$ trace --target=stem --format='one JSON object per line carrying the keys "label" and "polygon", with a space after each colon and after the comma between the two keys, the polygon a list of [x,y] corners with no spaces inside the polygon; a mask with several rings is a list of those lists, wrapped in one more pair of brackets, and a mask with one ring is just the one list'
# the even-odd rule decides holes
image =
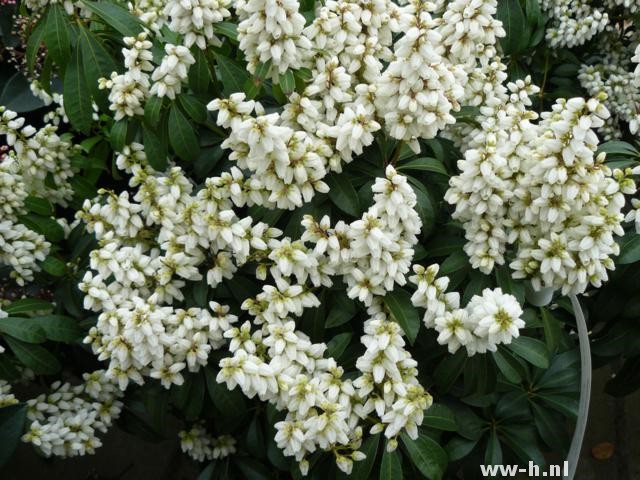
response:
{"label": "stem", "polygon": [[395,148],[392,156],[388,164],[395,166],[399,158],[401,150],[404,145],[404,141],[399,141]]}
{"label": "stem", "polygon": [[569,296],[575,315],[578,333],[581,362],[581,382],[579,408],[576,426],[570,447],[567,459],[569,469],[568,480],[573,480],[577,467],[587,423],[592,381],[591,358],[590,347],[587,327],[584,315],[579,302],[576,296],[572,294]]}
{"label": "stem", "polygon": [[547,81],[549,70],[549,51],[547,48],[545,51],[545,62],[543,80],[541,84],[539,93],[538,95],[540,103],[539,108],[539,112],[542,112],[544,105],[544,91]]}

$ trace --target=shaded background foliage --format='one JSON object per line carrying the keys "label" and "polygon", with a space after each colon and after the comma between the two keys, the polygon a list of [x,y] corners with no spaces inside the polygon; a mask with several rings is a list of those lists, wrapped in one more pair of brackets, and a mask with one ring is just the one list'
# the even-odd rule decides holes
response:
{"label": "shaded background foliage", "polygon": [[[31,95],[27,78],[39,78],[45,87],[63,93],[70,125],[61,126],[83,147],[72,160],[81,173],[72,179],[75,194],[69,209],[54,207],[44,198],[31,197],[21,222],[44,235],[54,246],[34,284],[22,289],[10,284],[7,271],[0,271],[6,313],[22,319],[20,330],[0,321],[0,337],[8,352],[0,356],[0,377],[16,384],[16,393],[43,392],[54,379],[77,380],[81,373],[101,366],[81,340],[97,318],[84,309],[78,287],[96,240],[79,224],[67,238],[53,217],[73,218],[74,210],[101,188],[127,189],[114,164],[114,152],[133,140],[143,143],[152,166],[163,169],[167,155],[174,155],[197,185],[232,166],[220,145],[225,135],[212,120],[204,105],[212,98],[243,90],[272,109],[283,103],[285,94],[301,87],[307,71],[286,72],[277,84],[246,72],[233,25],[225,22],[216,25],[225,40],[221,47],[191,51],[197,60],[189,76],[189,89],[174,102],[155,98],[146,103],[144,119],[112,121],[105,92],[97,90],[97,79],[121,68],[121,37],[141,31],[136,19],[114,3],[85,2],[97,19],[90,24],[70,22],[59,4],[52,4],[41,17],[17,22],[13,16],[20,5],[0,5],[2,56],[0,104],[26,115],[34,125],[41,120],[44,104]],[[393,314],[409,335],[411,355],[419,362],[419,380],[434,396],[434,406],[427,411],[417,442],[404,438],[397,452],[386,453],[381,435],[370,436],[362,446],[368,458],[354,466],[353,478],[480,478],[479,464],[524,463],[532,460],[542,466],[549,451],[564,456],[577,412],[579,361],[574,315],[567,299],[559,298],[547,308],[525,308],[526,327],[521,338],[493,353],[467,358],[463,350],[451,355],[436,342],[436,332],[420,328],[420,315],[408,302],[409,292],[396,288]],[[483,288],[498,286],[525,302],[524,284],[513,280],[506,265],[488,276],[471,269],[463,249],[464,236],[443,197],[461,155],[451,142],[439,138],[423,142],[420,156],[391,142],[379,141],[367,148],[361,160],[348,165],[340,175],[332,174],[327,182],[332,189],[293,213],[250,206],[245,213],[283,230],[290,237],[300,237],[302,216],[307,213],[350,221],[372,204],[371,184],[390,161],[408,178],[416,193],[423,229],[414,262],[441,264],[441,274],[451,277],[451,290],[460,290],[464,303]],[[128,390],[118,426],[146,440],[159,441],[167,436],[167,416],[176,416],[186,424],[203,418],[211,432],[231,434],[238,442],[236,455],[204,466],[199,478],[299,478],[298,468],[275,447],[273,426],[283,415],[270,407],[214,382],[221,351],[212,353],[208,367],[187,376],[184,385],[166,390],[154,381]],[[582,298],[593,335],[594,366],[619,365],[618,375],[605,386],[610,395],[625,395],[640,387],[640,269],[640,238],[632,228],[621,241],[622,251],[610,283]],[[548,48],[543,37],[547,21],[536,0],[499,0],[498,17],[504,22],[507,37],[501,40],[511,80],[530,75],[541,90],[533,102],[537,111],[548,107],[556,98],[586,95],[576,80],[577,70],[593,47],[589,44],[573,50]],[[327,342],[329,352],[349,373],[364,350],[359,341],[366,313],[362,305],[347,298],[339,281],[332,287],[317,290],[322,306],[307,310],[298,324],[316,342]],[[260,290],[248,265],[213,290],[204,281],[188,283],[184,305],[204,307],[213,299],[229,305],[233,314],[241,314],[240,303]],[[0,465],[7,462],[18,444],[25,421],[25,404],[0,409]],[[631,138],[602,144],[611,165],[635,165],[640,155]],[[310,479],[341,478],[329,456],[313,455]],[[474,109],[464,108],[457,115],[460,122],[472,122]],[[90,98],[99,106],[99,121],[93,121]],[[36,375],[30,382],[23,381],[25,366]],[[174,34],[165,28],[162,33],[166,41],[174,41]],[[315,3],[301,2],[308,17]],[[163,53],[159,42],[153,47],[157,61]]]}

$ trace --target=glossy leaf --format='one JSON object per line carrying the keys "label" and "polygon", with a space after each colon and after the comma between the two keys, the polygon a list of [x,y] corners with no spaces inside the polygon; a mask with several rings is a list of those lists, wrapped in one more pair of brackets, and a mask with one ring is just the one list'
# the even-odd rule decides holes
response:
{"label": "glossy leaf", "polygon": [[384,298],[384,303],[392,315],[392,319],[396,321],[401,327],[406,335],[410,344],[413,344],[418,334],[420,327],[420,317],[417,310],[411,302],[411,295],[401,288],[397,288],[392,291],[387,293]]}

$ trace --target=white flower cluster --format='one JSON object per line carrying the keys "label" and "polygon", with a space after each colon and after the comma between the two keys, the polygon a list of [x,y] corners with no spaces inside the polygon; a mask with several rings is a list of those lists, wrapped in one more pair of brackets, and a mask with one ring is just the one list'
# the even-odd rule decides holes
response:
{"label": "white flower cluster", "polygon": [[552,47],[567,47],[571,48],[586,43],[604,30],[609,23],[609,14],[593,7],[590,2],[582,0],[542,0],[541,5],[543,9],[553,20],[553,25],[546,30],[546,37]]}
{"label": "white flower cluster", "polygon": [[25,119],[18,116],[16,112],[0,107],[0,135],[6,136],[6,142],[10,149],[0,157],[0,264],[9,265],[12,270],[10,275],[21,285],[33,280],[33,273],[41,270],[38,261],[43,261],[49,252],[50,243],[45,240],[44,236],[31,230],[19,221],[19,216],[28,212],[24,203],[27,196],[32,195],[47,199],[53,203],[66,206],[73,193],[69,180],[74,174],[71,164],[72,147],[69,142],[64,140],[57,135],[57,127],[47,124],[39,130],[30,125],[25,125]]}
{"label": "white flower cluster", "polygon": [[234,5],[239,20],[238,29],[238,37],[240,44],[240,48],[245,54],[247,61],[247,67],[251,73],[255,73],[258,64],[269,64],[268,75],[276,80],[279,74],[283,74],[290,69],[299,69],[312,46],[310,41],[302,34],[306,19],[299,12],[300,3],[296,0],[237,0]]}
{"label": "white flower cluster", "polygon": [[27,432],[23,435],[22,440],[35,446],[46,456],[70,457],[94,453],[101,443],[98,433],[105,433],[114,420],[118,418],[123,405],[119,399],[122,395],[116,384],[111,383],[102,370],[83,374],[84,383],[73,387],[68,383],[55,382],[52,386],[52,392],[27,401],[28,409],[27,418],[31,422]]}
{"label": "white flower cluster", "polygon": [[463,150],[466,159],[459,161],[460,175],[452,178],[445,199],[456,206],[454,217],[463,220],[467,242],[465,249],[473,266],[488,274],[496,264],[504,264],[507,244],[517,243],[516,259],[510,264],[516,278],[526,278],[532,281],[534,288],[551,287],[567,293],[582,293],[590,283],[597,287],[607,278],[607,269],[613,268],[612,256],[620,250],[613,236],[622,234],[624,195],[635,192],[635,187],[624,172],[613,172],[603,164],[604,154],[595,159],[598,139],[593,130],[602,126],[609,113],[598,99],[584,100],[580,98],[558,101],[550,112],[543,113],[538,124],[530,123],[539,116],[527,108],[531,104],[527,97],[538,90],[525,80],[494,90],[501,95],[480,110],[480,127],[468,133]]}
{"label": "white flower cluster", "polygon": [[217,124],[230,129],[232,133],[222,142],[222,147],[232,149],[229,159],[237,161],[239,168],[251,171],[251,176],[244,186],[249,190],[248,203],[284,209],[292,209],[310,201],[316,191],[327,192],[329,187],[322,180],[326,175],[326,159],[332,152],[327,143],[303,130],[295,130],[283,123],[281,115],[277,113],[265,114],[262,105],[258,102],[245,100],[245,93],[235,93],[228,99],[216,99],[209,103],[208,110],[218,111]]}
{"label": "white flower cluster", "polygon": [[450,279],[445,276],[437,277],[439,266],[435,264],[425,268],[415,264],[413,268],[415,275],[409,278],[418,288],[412,297],[413,306],[425,308],[424,322],[426,327],[434,329],[439,333],[437,340],[441,345],[447,345],[449,352],[454,353],[461,347],[465,348],[469,356],[490,351],[496,351],[498,345],[511,343],[512,339],[519,337],[519,330],[526,325],[521,318],[523,312],[515,296],[503,293],[501,289],[484,289],[481,295],[474,295],[465,308],[460,308],[460,298],[457,292],[446,292]]}
{"label": "white flower cluster", "polygon": [[169,306],[161,307],[135,296],[132,301],[133,305],[121,304],[119,308],[105,312],[100,315],[96,326],[91,329],[84,343],[91,343],[93,350],[100,360],[109,360],[108,377],[117,381],[121,389],[125,390],[130,380],[139,384],[143,384],[143,375],[158,379],[164,387],[169,388],[172,384],[181,385],[184,381],[182,371],[186,369],[192,372],[207,364],[210,351],[224,345],[223,334],[237,318],[228,314],[228,308],[211,301],[210,307],[214,315],[207,310],[198,308],[182,309],[175,309]]}
{"label": "white flower cluster", "polygon": [[221,41],[214,32],[214,24],[222,21],[226,17],[231,16],[228,7],[232,4],[231,0],[168,0],[163,13],[170,18],[169,28],[174,32],[184,35],[184,46],[189,47],[195,44],[201,49],[206,49],[207,45],[220,46]]}
{"label": "white flower cluster", "polygon": [[135,37],[125,37],[123,40],[127,48],[122,49],[126,71],[122,74],[112,73],[109,80],[100,78],[99,85],[100,89],[109,89],[110,110],[115,112],[114,119],[118,121],[125,117],[131,117],[144,114],[144,103],[149,95],[150,78],[149,74],[154,68],[151,62],[153,58],[151,51],[152,42],[146,38],[148,33],[144,32]]}
{"label": "white flower cluster", "polygon": [[1,408],[19,403],[19,401],[11,391],[11,384],[5,380],[0,379],[0,408]]}
{"label": "white flower cluster", "polygon": [[211,437],[202,424],[194,424],[191,429],[178,432],[182,451],[195,460],[201,462],[224,458],[236,452],[235,444],[236,442],[234,438],[228,435],[223,435],[216,437]]}

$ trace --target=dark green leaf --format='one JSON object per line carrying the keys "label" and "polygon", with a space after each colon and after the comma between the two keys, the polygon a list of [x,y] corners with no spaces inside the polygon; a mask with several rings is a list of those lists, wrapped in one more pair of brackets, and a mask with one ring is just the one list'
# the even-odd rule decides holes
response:
{"label": "dark green leaf", "polygon": [[541,317],[544,328],[544,334],[545,342],[550,352],[556,352],[561,341],[562,327],[560,323],[547,308],[542,307],[541,310]]}
{"label": "dark green leaf", "polygon": [[324,178],[330,189],[329,196],[333,203],[341,210],[349,215],[355,217],[359,216],[360,212],[359,199],[356,191],[348,177],[345,175],[341,175],[333,173]]}
{"label": "dark green leaf", "polygon": [[284,74],[279,75],[279,84],[284,94],[288,94],[292,93],[295,89],[295,79],[292,70],[288,70]]}
{"label": "dark green leaf", "polygon": [[19,113],[33,111],[45,105],[40,99],[34,96],[30,88],[30,83],[19,71],[9,78],[4,87],[0,96],[0,104],[6,108]]}
{"label": "dark green leaf", "polygon": [[27,408],[27,404],[16,404],[0,408],[0,468],[10,460],[19,442],[24,430],[26,418]]}
{"label": "dark green leaf", "polygon": [[264,441],[264,435],[261,424],[257,415],[255,415],[250,425],[247,434],[247,449],[252,456],[258,458],[265,458]]}
{"label": "dark green leaf", "polygon": [[430,480],[441,480],[448,463],[448,458],[446,453],[442,447],[435,441],[427,435],[421,433],[416,440],[413,440],[404,432],[401,437],[405,448],[415,467]]}
{"label": "dark green leaf", "polygon": [[198,47],[192,52],[196,62],[189,68],[189,84],[195,93],[203,94],[207,93],[209,85],[211,82],[211,76],[208,63],[205,54]]}
{"label": "dark green leaf", "polygon": [[39,53],[43,45],[46,26],[46,20],[40,20],[31,33],[27,42],[26,50],[27,66],[28,73],[32,73]]}
{"label": "dark green leaf", "polygon": [[445,356],[443,360],[438,365],[434,373],[435,380],[440,392],[445,393],[449,391],[463,370],[467,360],[466,352],[462,348],[453,355]]}
{"label": "dark green leaf", "polygon": [[73,126],[78,130],[88,135],[91,128],[93,111],[90,92],[86,83],[82,55],[80,49],[76,47],[73,52],[71,60],[68,65],[64,77],[64,104],[65,112]]}
{"label": "dark green leaf", "polygon": [[54,210],[53,207],[49,201],[43,198],[32,196],[30,195],[25,199],[24,204],[27,209],[35,213],[40,215],[49,216],[53,215]]}
{"label": "dark green leaf", "polygon": [[549,352],[545,344],[539,340],[528,337],[520,336],[512,341],[508,348],[516,354],[528,361],[530,363],[540,368],[548,368],[549,364]]}
{"label": "dark green leaf", "polygon": [[399,164],[397,169],[400,170],[427,171],[444,175],[448,176],[448,173],[442,162],[434,158],[426,157],[415,159],[408,162]]}
{"label": "dark green leaf", "polygon": [[229,22],[217,22],[213,24],[213,28],[215,32],[225,36],[234,41],[237,42],[238,39],[237,26],[235,23]]}
{"label": "dark green leaf", "polygon": [[46,20],[46,26],[44,34],[44,41],[47,46],[48,53],[56,64],[63,69],[69,60],[70,54],[70,35],[68,21],[68,17],[60,4],[52,4],[49,8]]}
{"label": "dark green leaf", "polygon": [[144,113],[144,118],[146,123],[151,127],[157,126],[159,122],[161,117],[161,113],[164,99],[156,96],[152,96],[145,102]]}
{"label": "dark green leaf", "polygon": [[384,298],[384,302],[391,314],[394,320],[400,325],[407,337],[410,344],[413,344],[418,334],[420,327],[420,318],[417,310],[411,302],[411,295],[403,289],[398,288],[386,294]]}
{"label": "dark green leaf", "polygon": [[375,435],[371,436],[364,441],[360,449],[366,456],[366,458],[360,461],[354,463],[352,472],[350,476],[346,477],[352,480],[367,480],[369,479],[374,466],[380,438],[380,433]]}
{"label": "dark green leaf", "polygon": [[178,98],[180,104],[189,117],[198,123],[202,123],[206,122],[207,118],[207,111],[205,105],[193,96],[186,94],[181,94]]}
{"label": "dark green leaf", "polygon": [[465,253],[461,250],[454,252],[447,257],[441,265],[439,272],[442,275],[448,275],[452,273],[456,272],[468,266],[469,264],[469,259]]}
{"label": "dark green leaf", "polygon": [[506,351],[501,349],[491,353],[499,370],[510,383],[519,384],[522,380],[520,364]]}
{"label": "dark green leaf", "polygon": [[41,216],[33,214],[19,216],[19,221],[30,229],[45,236],[47,240],[53,243],[56,243],[64,239],[64,230],[53,218]]}
{"label": "dark green leaf", "polygon": [[161,172],[167,168],[168,160],[168,154],[165,143],[161,140],[154,130],[143,127],[143,142],[147,160],[154,169]]}
{"label": "dark green leaf", "polygon": [[474,448],[478,442],[477,440],[472,440],[460,437],[455,437],[446,445],[445,449],[449,457],[450,461],[456,461],[461,459],[467,456]]}
{"label": "dark green leaf", "polygon": [[226,97],[234,93],[243,91],[243,86],[250,77],[246,70],[236,62],[222,55],[216,54],[216,59],[219,69],[222,82],[224,87],[223,92]]}
{"label": "dark green leaf", "polygon": [[41,268],[46,272],[54,276],[63,276],[66,272],[67,268],[65,262],[56,257],[49,255],[40,263]]}
{"label": "dark green leaf", "polygon": [[168,129],[169,127],[169,140],[172,147],[178,156],[185,161],[194,161],[197,157],[199,153],[199,145],[197,137],[193,127],[182,112],[180,110],[177,105],[173,105],[170,111]]}
{"label": "dark green leaf", "polygon": [[34,345],[26,343],[11,337],[5,337],[5,341],[21,363],[32,370],[35,374],[55,374],[60,370],[61,366],[57,358],[50,353],[43,347],[39,345]]}
{"label": "dark green leaf", "polygon": [[10,315],[21,313],[27,313],[49,311],[53,309],[53,305],[49,302],[45,300],[34,298],[23,298],[25,299],[20,299],[13,302],[8,306],[3,307],[3,310]]}
{"label": "dark green leaf", "polygon": [[487,446],[486,451],[485,449],[484,463],[488,465],[497,465],[502,464],[502,449],[497,435],[495,429],[492,429],[489,435]]}
{"label": "dark green leaf", "polygon": [[127,119],[121,119],[113,124],[110,133],[110,142],[113,149],[118,152],[121,152],[124,148],[126,144],[128,131],[128,123]]}
{"label": "dark green leaf", "polygon": [[449,408],[442,404],[434,404],[425,412],[422,425],[440,430],[451,431],[456,431],[457,428],[454,414]]}
{"label": "dark green leaf", "polygon": [[111,73],[117,71],[117,67],[113,58],[103,43],[102,40],[82,25],[79,29],[79,35],[78,40],[82,55],[85,78],[89,88],[95,95],[98,91],[98,82],[99,78],[110,78]]}
{"label": "dark green leaf", "polygon": [[529,31],[525,26],[525,18],[519,0],[499,0],[496,14],[496,18],[501,21],[506,32],[506,37],[499,39],[503,49],[506,54],[511,54],[519,52],[527,45],[529,38]]}
{"label": "dark green leaf", "polygon": [[326,320],[325,328],[331,328],[339,326],[349,321],[355,315],[356,311],[355,305],[353,301],[343,294],[334,295],[331,300],[332,305]]}
{"label": "dark green leaf", "polygon": [[615,262],[618,264],[628,264],[637,262],[640,258],[640,235],[633,233],[625,236],[620,242],[620,254]]}
{"label": "dark green leaf", "polygon": [[4,318],[0,318],[0,332],[1,332],[28,343],[43,343],[46,339],[44,332],[31,318],[11,317],[6,317]]}
{"label": "dark green leaf", "polygon": [[81,335],[81,331],[76,320],[70,317],[62,315],[45,315],[47,316],[36,317],[32,320],[41,328],[48,339],[59,342],[73,342],[79,339]]}
{"label": "dark green leaf", "polygon": [[383,454],[380,469],[379,480],[403,480],[402,461],[400,452],[397,449],[389,453],[386,449]]}
{"label": "dark green leaf", "polygon": [[115,3],[105,1],[98,2],[83,0],[83,4],[91,11],[103,20],[107,24],[124,36],[134,37],[143,30],[143,24],[133,15],[129,11]]}
{"label": "dark green leaf", "polygon": [[339,359],[344,352],[350,341],[353,335],[353,332],[347,332],[336,335],[327,343],[327,356],[332,358]]}

